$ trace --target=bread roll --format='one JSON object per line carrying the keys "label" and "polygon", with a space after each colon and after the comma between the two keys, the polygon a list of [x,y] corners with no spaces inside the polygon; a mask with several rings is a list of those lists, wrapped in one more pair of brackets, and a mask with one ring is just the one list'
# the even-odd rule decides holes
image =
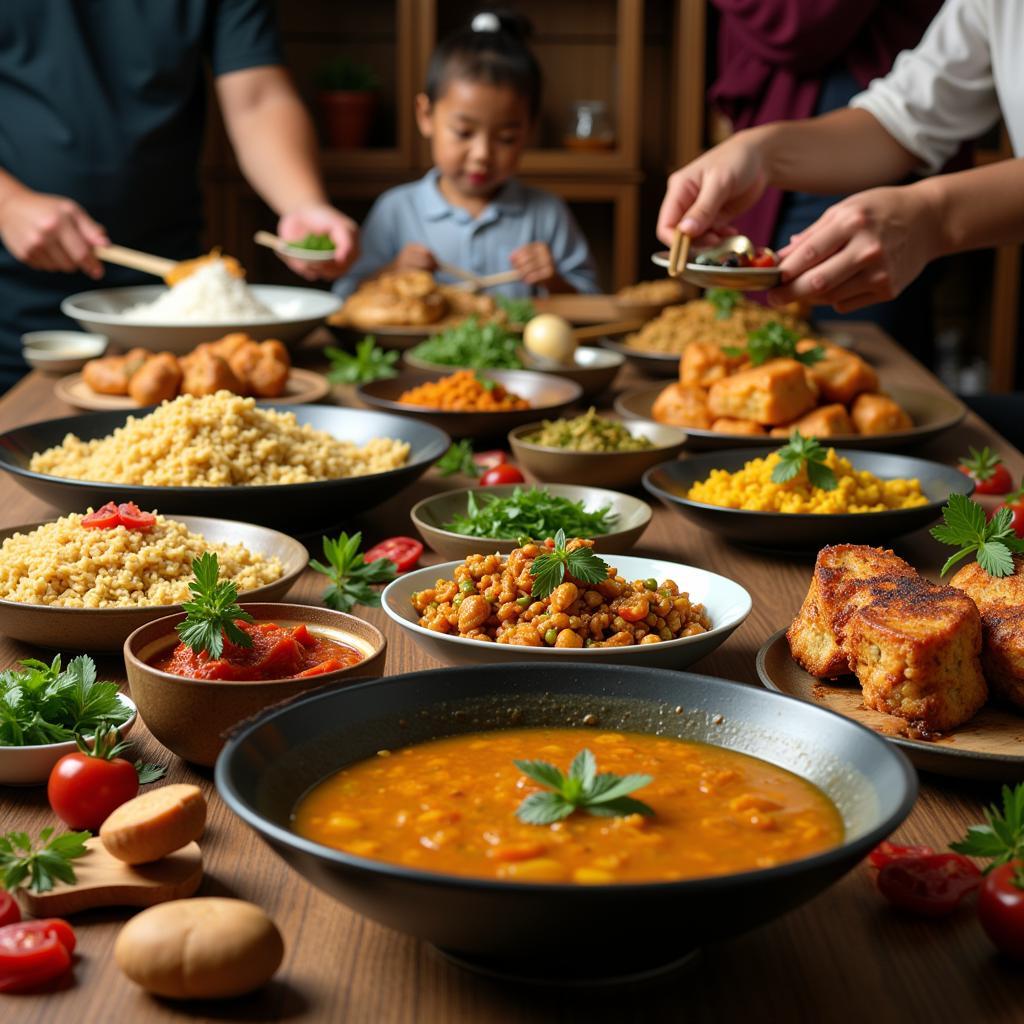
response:
{"label": "bread roll", "polygon": [[100,828],[100,837],[106,850],[117,859],[129,864],[139,864],[158,860],[196,840],[202,835],[206,817],[206,802],[198,786],[186,784],[172,784],[150,790],[121,805],[109,815]]}

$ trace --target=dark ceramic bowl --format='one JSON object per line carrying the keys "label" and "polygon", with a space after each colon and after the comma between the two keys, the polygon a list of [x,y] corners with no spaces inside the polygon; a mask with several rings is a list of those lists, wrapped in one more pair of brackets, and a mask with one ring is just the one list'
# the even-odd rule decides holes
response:
{"label": "dark ceramic bowl", "polygon": [[124,424],[129,414],[139,418],[152,411],[153,407],[127,411],[93,413],[29,424],[0,434],[0,469],[10,473],[26,490],[62,511],[82,511],[88,505],[98,508],[115,496],[118,501],[134,501],[143,509],[158,508],[161,512],[211,516],[297,529],[333,525],[383,502],[413,483],[447,450],[451,439],[442,431],[426,423],[383,413],[313,404],[282,407],[276,411],[292,413],[299,424],[308,424],[337,438],[361,445],[383,436],[410,443],[408,462],[397,469],[369,475],[299,484],[218,487],[126,485],[70,479],[34,472],[28,468],[33,454],[59,444],[69,432],[85,440],[105,437]]}
{"label": "dark ceramic bowl", "polygon": [[710,453],[667,462],[648,470],[643,477],[644,488],[666,506],[726,539],[758,547],[797,551],[815,550],[829,543],[887,544],[889,539],[917,530],[941,518],[941,509],[953,492],[969,496],[973,491],[973,482],[956,468],[936,462],[906,456],[866,451],[844,450],[841,455],[849,460],[856,470],[866,470],[883,479],[918,478],[928,504],[906,509],[863,513],[831,514],[787,513],[733,509],[690,500],[685,496],[693,482],[706,479],[713,469],[740,470],[747,461],[769,454],[762,447]]}
{"label": "dark ceramic bowl", "polygon": [[[626,666],[585,665],[569,662],[553,666],[517,663],[490,669],[441,669],[402,675],[313,696],[272,712],[231,738],[216,764],[216,785],[227,804],[303,877],[380,923],[423,939],[477,967],[523,977],[607,981],[610,975],[634,975],[673,963],[700,945],[737,935],[807,902],[843,876],[905,819],[915,801],[916,777],[906,758],[884,739],[836,714],[753,687],[693,674]],[[706,741],[761,758],[794,772],[819,786],[839,809],[846,825],[845,840],[836,848],[775,868],[680,882],[585,886],[513,883],[427,872],[347,854],[298,836],[288,827],[293,807],[309,788],[340,768],[378,752],[450,734],[532,726],[581,726],[588,715],[596,715],[600,726]]]}

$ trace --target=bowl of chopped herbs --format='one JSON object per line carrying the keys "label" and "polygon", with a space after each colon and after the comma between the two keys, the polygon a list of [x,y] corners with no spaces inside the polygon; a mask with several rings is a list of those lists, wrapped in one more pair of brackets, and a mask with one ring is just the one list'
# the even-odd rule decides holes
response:
{"label": "bowl of chopped herbs", "polygon": [[412,521],[427,544],[445,558],[462,558],[479,551],[509,553],[516,547],[519,538],[554,536],[560,528],[568,535],[593,537],[599,552],[618,553],[630,550],[649,524],[652,515],[650,506],[643,500],[614,491],[591,487],[560,484],[533,486],[518,484],[442,492],[421,500],[411,510]]}

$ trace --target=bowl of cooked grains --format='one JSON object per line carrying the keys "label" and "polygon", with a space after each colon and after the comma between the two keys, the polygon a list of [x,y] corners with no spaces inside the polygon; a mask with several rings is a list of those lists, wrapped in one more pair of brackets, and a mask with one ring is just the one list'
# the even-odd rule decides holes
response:
{"label": "bowl of cooked grains", "polygon": [[282,597],[307,565],[306,547],[285,534],[251,524],[211,518],[155,514],[124,502],[119,507],[131,513],[120,516],[112,502],[101,509],[69,514],[54,521],[30,524],[0,531],[0,631],[8,637],[44,647],[93,651],[117,651],[131,632],[147,622],[179,610],[189,596],[193,560],[207,551],[217,553],[223,579],[232,580],[245,600],[272,601]]}
{"label": "bowl of cooked grains", "polygon": [[63,511],[76,511],[88,504],[98,507],[114,496],[166,512],[212,515],[311,529],[330,525],[393,496],[420,476],[449,447],[449,437],[436,427],[391,414],[316,405],[294,407],[256,406],[254,399],[222,392],[200,397],[187,395],[130,415],[123,411],[95,413],[32,424],[0,434],[0,468],[12,474],[29,491]]}

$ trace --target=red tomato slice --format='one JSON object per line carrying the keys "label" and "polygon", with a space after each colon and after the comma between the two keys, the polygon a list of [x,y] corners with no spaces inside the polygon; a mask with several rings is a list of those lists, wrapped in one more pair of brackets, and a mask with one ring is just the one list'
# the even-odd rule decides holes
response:
{"label": "red tomato slice", "polygon": [[1024,877],[1020,874],[1024,868],[1024,862],[1017,861],[1002,865],[994,869],[987,875],[979,893],[977,910],[980,923],[990,939],[1002,953],[1012,958],[1020,960],[1024,959]]}
{"label": "red tomato slice", "polygon": [[513,465],[505,463],[493,467],[485,472],[479,482],[480,486],[521,483],[525,482],[525,478],[519,469]]}
{"label": "red tomato slice", "polygon": [[776,259],[772,253],[768,252],[762,252],[754,257],[751,261],[750,265],[755,268],[773,268],[778,265]]}
{"label": "red tomato slice", "polygon": [[14,992],[32,989],[63,975],[71,967],[71,954],[75,947],[74,933],[67,923],[59,919],[43,920],[10,924],[0,929],[0,992]]}
{"label": "red tomato slice", "polygon": [[416,565],[423,553],[424,547],[422,543],[412,538],[404,536],[397,536],[382,541],[369,549],[364,555],[364,560],[368,563],[380,558],[384,558],[393,562],[400,573],[407,571]]}
{"label": "red tomato slice", "polygon": [[904,845],[883,841],[868,855],[867,860],[872,867],[880,869],[888,864],[900,859],[908,857],[919,857],[935,854],[934,849],[926,845]]}
{"label": "red tomato slice", "polygon": [[982,873],[972,862],[962,855],[954,853],[946,853],[912,857],[904,857],[890,862],[880,870],[877,879],[878,888],[889,901],[901,909],[925,916],[938,917],[947,915],[954,911],[964,897],[982,883]]}
{"label": "red tomato slice", "polygon": [[477,453],[473,455],[473,459],[474,463],[483,469],[490,469],[496,466],[508,463],[508,455],[502,450],[496,449]]}
{"label": "red tomato slice", "polygon": [[0,890],[0,927],[19,922],[21,921],[21,915],[19,906],[13,896],[5,890]]}
{"label": "red tomato slice", "polygon": [[116,527],[120,522],[118,507],[114,502],[110,501],[98,509],[84,516],[81,523],[83,528],[92,529],[108,529]]}
{"label": "red tomato slice", "polygon": [[153,528],[156,523],[156,516],[152,513],[140,510],[135,502],[126,502],[118,505],[118,514],[121,524],[127,528],[145,532]]}

